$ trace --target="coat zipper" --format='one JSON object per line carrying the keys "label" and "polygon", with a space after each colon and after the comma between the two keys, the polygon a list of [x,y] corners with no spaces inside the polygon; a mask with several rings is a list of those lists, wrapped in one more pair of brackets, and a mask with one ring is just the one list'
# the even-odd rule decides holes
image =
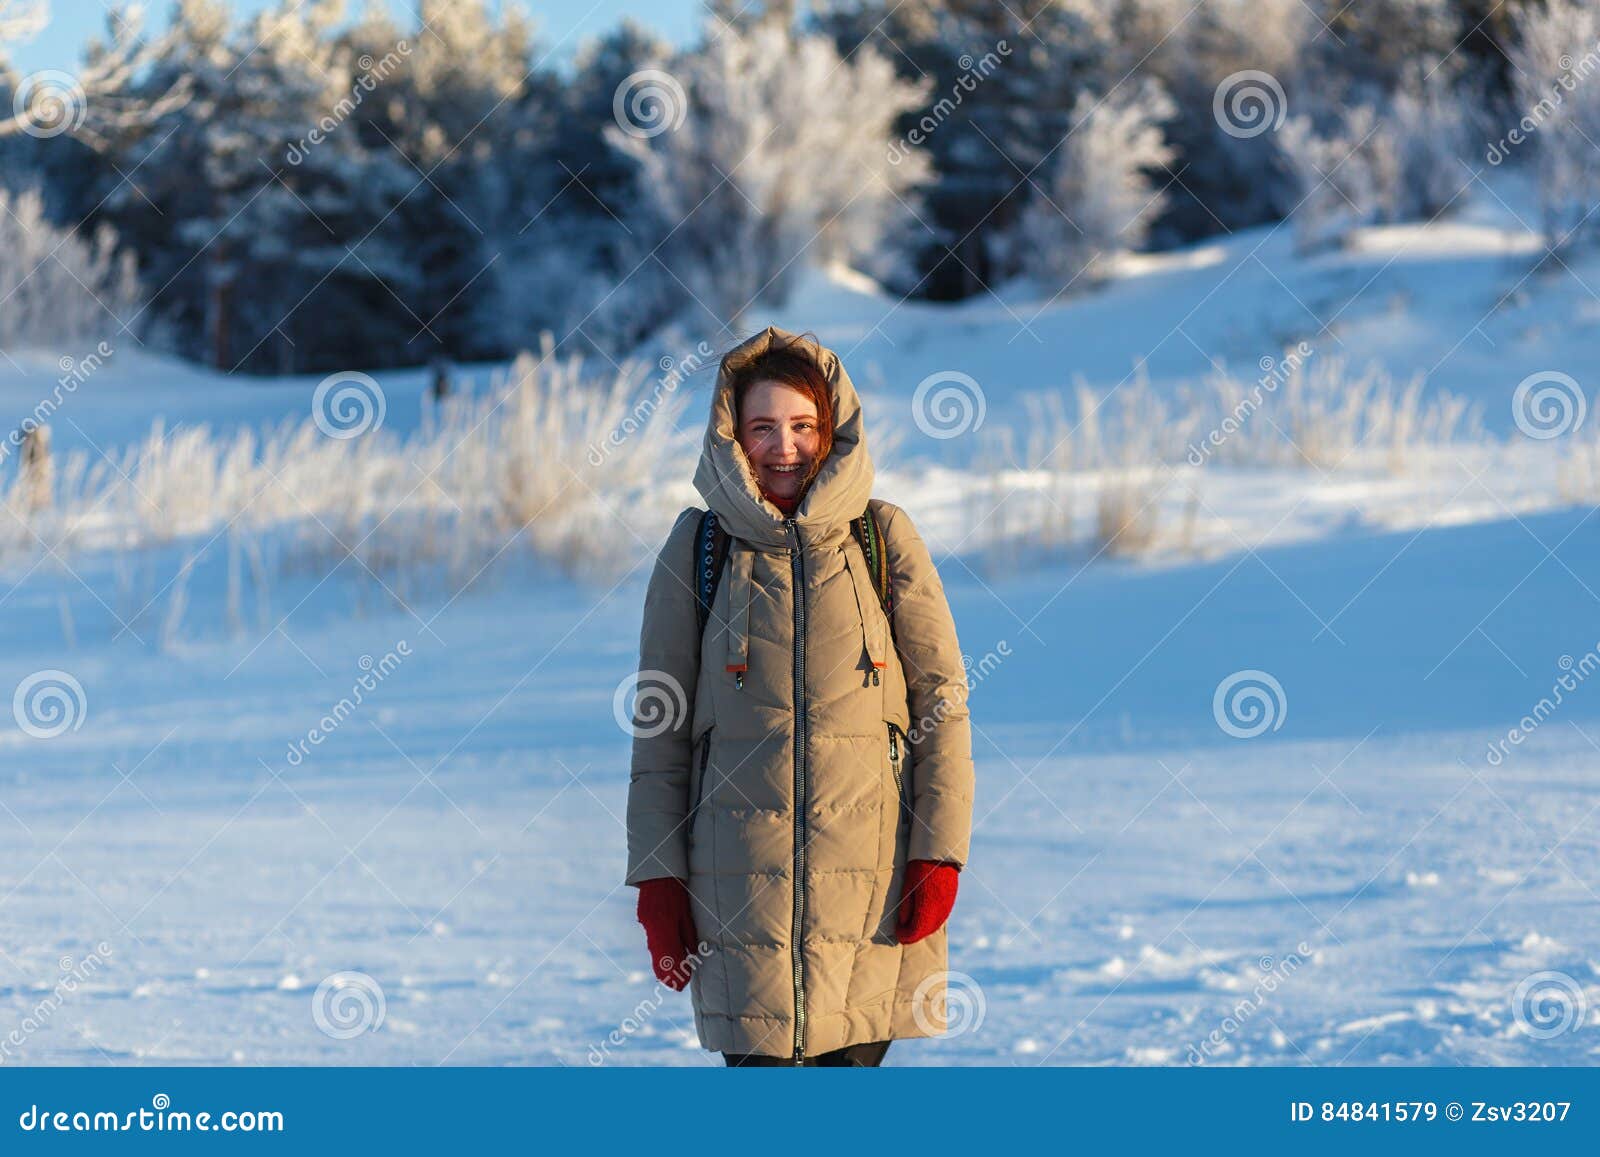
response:
{"label": "coat zipper", "polygon": [[786,530],[795,535],[790,550],[794,613],[794,694],[795,716],[794,779],[795,792],[793,874],[794,878],[791,940],[795,1014],[793,1052],[795,1065],[802,1065],[804,1057],[805,983],[803,948],[805,901],[807,782],[806,752],[807,744],[807,726],[805,684],[805,646],[806,636],[803,556],[799,529],[793,517],[785,520]]}

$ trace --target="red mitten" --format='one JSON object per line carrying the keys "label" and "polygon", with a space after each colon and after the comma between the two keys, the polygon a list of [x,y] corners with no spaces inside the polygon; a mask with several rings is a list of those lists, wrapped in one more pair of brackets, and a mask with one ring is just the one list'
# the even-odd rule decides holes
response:
{"label": "red mitten", "polygon": [[653,971],[659,981],[676,991],[680,991],[687,985],[693,965],[690,958],[698,942],[689,893],[683,880],[666,876],[639,883],[637,915],[639,921],[645,928]]}
{"label": "red mitten", "polygon": [[905,871],[896,927],[897,940],[903,945],[914,943],[932,934],[942,927],[953,909],[958,887],[958,868],[953,864],[913,859],[908,863]]}

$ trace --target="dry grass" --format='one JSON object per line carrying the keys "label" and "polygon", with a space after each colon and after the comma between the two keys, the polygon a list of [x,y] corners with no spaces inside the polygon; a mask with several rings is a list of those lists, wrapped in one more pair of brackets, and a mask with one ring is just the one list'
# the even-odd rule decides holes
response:
{"label": "dry grass", "polygon": [[[222,436],[203,425],[170,432],[158,421],[141,442],[101,459],[74,451],[56,463],[49,506],[35,510],[20,472],[0,497],[0,559],[89,548],[132,550],[228,532],[237,567],[260,571],[263,536],[287,537],[283,568],[321,570],[351,557],[394,590],[426,573],[456,589],[472,583],[500,558],[530,551],[570,574],[592,577],[618,573],[656,544],[661,524],[676,508],[660,481],[689,476],[693,440],[672,432],[685,403],[684,390],[648,389],[649,367],[641,363],[596,375],[578,359],[555,359],[546,348],[542,357],[524,353],[480,395],[456,394],[437,407],[419,432],[403,439],[382,428],[348,439],[330,438],[309,415],[261,432],[246,429]],[[232,614],[243,616],[243,595],[235,594]]]}

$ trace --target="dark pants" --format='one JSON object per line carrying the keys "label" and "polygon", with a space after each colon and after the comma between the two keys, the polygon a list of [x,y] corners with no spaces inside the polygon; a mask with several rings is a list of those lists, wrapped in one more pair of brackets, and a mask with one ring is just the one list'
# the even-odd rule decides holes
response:
{"label": "dark pants", "polygon": [[[890,1041],[857,1044],[832,1051],[804,1057],[802,1064],[806,1066],[829,1067],[878,1067],[886,1054]],[[795,1066],[792,1056],[787,1058],[762,1055],[723,1053],[727,1067],[768,1067]]]}

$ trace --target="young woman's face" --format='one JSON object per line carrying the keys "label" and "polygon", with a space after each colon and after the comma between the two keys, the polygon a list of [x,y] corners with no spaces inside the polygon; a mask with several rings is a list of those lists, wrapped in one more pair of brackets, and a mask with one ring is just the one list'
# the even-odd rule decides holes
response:
{"label": "young woman's face", "polygon": [[820,445],[819,425],[815,405],[807,395],[775,381],[758,381],[749,388],[743,399],[739,441],[756,471],[761,484],[768,492],[784,498],[796,497],[812,468]]}

